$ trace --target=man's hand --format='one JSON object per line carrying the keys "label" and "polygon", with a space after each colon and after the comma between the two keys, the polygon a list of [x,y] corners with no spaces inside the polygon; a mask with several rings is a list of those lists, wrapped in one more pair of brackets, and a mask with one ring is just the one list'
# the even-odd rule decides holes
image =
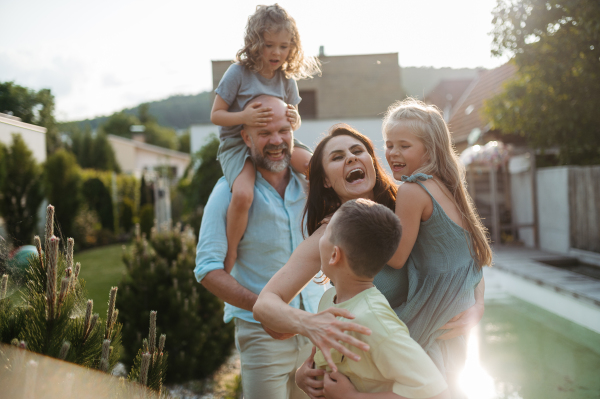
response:
{"label": "man's hand", "polygon": [[296,335],[295,333],[280,333],[273,330],[269,328],[262,324],[261,325],[265,331],[266,332],[273,338],[279,340],[285,340],[290,338]]}
{"label": "man's hand", "polygon": [[316,352],[316,347],[313,346],[311,354],[298,370],[296,371],[295,378],[296,385],[309,396],[310,399],[315,399],[320,397],[324,397],[323,386],[323,380],[318,380],[317,377],[323,377],[325,370],[313,368],[314,362],[314,356]]}
{"label": "man's hand", "polygon": [[253,127],[265,127],[271,121],[274,114],[271,107],[261,107],[263,103],[257,102],[252,103],[242,111],[243,114],[244,124]]}
{"label": "man's hand", "polygon": [[291,123],[293,130],[296,130],[300,117],[298,112],[295,106],[290,104],[286,104],[288,108],[286,113],[287,119],[287,120]]}
{"label": "man's hand", "polygon": [[357,391],[350,380],[346,376],[341,373],[337,372],[333,372],[331,373],[326,373],[324,376],[324,394],[325,398],[330,399],[347,399],[351,398],[352,394],[356,393]]}

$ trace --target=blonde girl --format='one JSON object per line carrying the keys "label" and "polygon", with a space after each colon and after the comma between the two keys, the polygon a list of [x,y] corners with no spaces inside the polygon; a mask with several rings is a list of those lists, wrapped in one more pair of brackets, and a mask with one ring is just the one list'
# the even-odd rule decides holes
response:
{"label": "blonde girl", "polygon": [[397,251],[388,265],[398,269],[404,267],[408,268],[409,290],[407,301],[397,309],[397,314],[407,325],[412,336],[426,351],[445,375],[451,387],[464,363],[466,352],[465,336],[444,340],[437,340],[444,331],[438,329],[459,314],[475,304],[474,292],[482,277],[482,266],[492,264],[492,255],[486,229],[482,224],[466,189],[465,172],[453,147],[449,130],[439,110],[435,107],[413,99],[408,99],[389,106],[383,122],[383,133],[386,149],[386,157],[395,179],[403,182],[398,189],[396,203],[396,212],[403,226],[403,234]]}
{"label": "blonde girl", "polygon": [[[304,55],[297,27],[294,19],[282,8],[276,4],[271,6],[257,6],[255,13],[249,17],[244,40],[244,47],[237,52],[236,62],[229,67],[218,86],[211,114],[211,121],[220,127],[220,145],[218,155],[223,171],[232,192],[232,197],[227,214],[227,229],[228,249],[224,264],[227,273],[231,270],[237,257],[237,248],[247,226],[249,210],[253,200],[256,170],[250,156],[250,150],[241,137],[243,125],[254,127],[266,127],[272,119],[272,109],[252,100],[257,96],[265,94],[280,98],[288,104],[287,116],[292,130],[297,130],[302,122],[297,108],[300,101],[296,80],[310,77],[320,71],[318,59]],[[285,144],[276,148],[265,147],[262,154],[256,154],[261,161],[261,166],[269,167],[271,161],[275,162],[291,157],[291,164],[296,172],[305,173],[311,154],[310,149],[295,139],[293,148],[288,148]]]}

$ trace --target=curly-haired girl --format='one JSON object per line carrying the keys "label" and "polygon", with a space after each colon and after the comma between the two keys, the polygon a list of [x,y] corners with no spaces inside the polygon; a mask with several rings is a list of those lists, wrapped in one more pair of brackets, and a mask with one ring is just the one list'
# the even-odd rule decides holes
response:
{"label": "curly-haired girl", "polygon": [[[249,17],[244,40],[244,47],[237,52],[236,62],[229,67],[218,86],[211,114],[211,121],[220,127],[220,145],[218,155],[223,171],[232,191],[232,197],[227,214],[227,231],[228,249],[224,264],[227,272],[231,270],[237,257],[237,248],[247,226],[249,210],[253,200],[256,169],[251,160],[249,149],[244,142],[240,133],[244,125],[255,127],[266,127],[273,114],[271,107],[262,107],[261,102],[252,102],[255,97],[265,94],[280,98],[288,104],[287,116],[293,130],[299,129],[301,121],[297,106],[300,101],[296,80],[310,77],[321,71],[318,59],[304,56],[295,20],[282,8],[276,4],[271,6],[258,5],[256,12]],[[304,173],[311,156],[311,149],[294,139],[294,150],[290,149],[292,166],[298,173]]]}

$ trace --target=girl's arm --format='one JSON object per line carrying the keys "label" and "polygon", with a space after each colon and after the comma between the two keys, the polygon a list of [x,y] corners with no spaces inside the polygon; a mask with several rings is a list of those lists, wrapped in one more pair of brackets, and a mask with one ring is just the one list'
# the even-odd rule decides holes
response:
{"label": "girl's arm", "polygon": [[282,333],[297,333],[307,337],[322,351],[331,369],[338,370],[330,355],[330,349],[334,348],[344,355],[356,360],[360,360],[358,356],[340,343],[342,341],[365,351],[369,349],[368,345],[357,339],[345,333],[345,331],[353,331],[363,334],[370,334],[370,330],[366,327],[353,323],[337,320],[337,315],[351,320],[355,316],[345,309],[331,308],[317,314],[314,314],[288,306],[291,301],[310,281],[320,270],[320,259],[318,243],[320,238],[323,234],[326,226],[322,226],[300,244],[293,253],[286,265],[273,276],[261,292],[253,308],[254,318],[270,329]]}
{"label": "girl's arm", "polygon": [[[332,372],[332,373],[324,375],[324,396],[328,399],[407,399],[406,397],[390,392],[366,393],[358,392],[349,379],[341,373],[337,372]],[[450,398],[447,388],[444,392],[427,399],[450,399]]]}
{"label": "girl's arm", "polygon": [[432,208],[432,203],[430,198],[424,190],[416,184],[401,184],[398,189],[396,204],[396,214],[399,218],[402,226],[402,236],[397,251],[388,263],[389,266],[398,269],[402,268],[406,262],[412,250],[417,238],[421,221],[425,213],[430,212],[428,208]]}
{"label": "girl's arm", "polygon": [[263,127],[267,126],[267,123],[272,120],[273,113],[271,107],[261,107],[262,103],[256,102],[249,104],[243,111],[237,112],[229,112],[229,106],[222,97],[216,94],[211,113],[211,122],[216,125],[221,126],[225,126],[246,125],[254,127]]}

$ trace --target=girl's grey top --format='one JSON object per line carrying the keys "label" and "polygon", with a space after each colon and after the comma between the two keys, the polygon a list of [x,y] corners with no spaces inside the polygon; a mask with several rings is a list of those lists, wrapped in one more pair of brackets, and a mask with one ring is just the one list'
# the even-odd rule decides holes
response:
{"label": "girl's grey top", "polygon": [[429,195],[433,203],[433,213],[427,221],[421,222],[416,242],[404,267],[398,271],[388,266],[378,274],[374,282],[378,289],[384,294],[399,317],[408,326],[411,336],[421,345],[444,375],[448,377],[458,371],[464,362],[466,354],[466,340],[463,336],[448,340],[435,340],[446,330],[437,330],[452,318],[475,304],[474,292],[482,277],[482,272],[472,257],[470,234],[448,217],[443,209],[421,182],[433,177],[420,173],[409,177],[403,176],[402,181],[409,183],[418,183]]}
{"label": "girl's grey top", "polygon": [[[301,100],[298,91],[297,82],[293,79],[287,79],[280,69],[277,70],[273,78],[269,79],[237,63],[230,66],[223,76],[215,92],[229,105],[228,112],[239,112],[243,110],[246,105],[259,95],[268,95],[280,98],[288,104],[297,105]],[[234,126],[220,127],[220,140],[238,136],[242,129],[242,125],[236,125]]]}

